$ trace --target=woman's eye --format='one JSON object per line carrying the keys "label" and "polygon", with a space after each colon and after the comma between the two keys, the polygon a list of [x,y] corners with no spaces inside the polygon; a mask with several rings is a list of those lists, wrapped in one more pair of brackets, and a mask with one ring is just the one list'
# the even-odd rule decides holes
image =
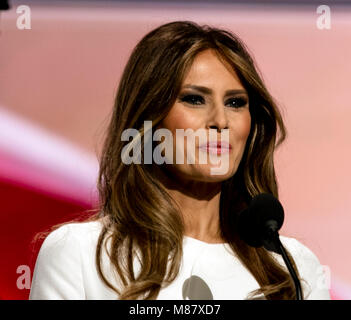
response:
{"label": "woman's eye", "polygon": [[204,103],[205,102],[203,98],[201,96],[195,95],[188,95],[181,97],[181,101],[189,103],[195,105],[199,105]]}
{"label": "woman's eye", "polygon": [[[180,98],[180,101],[188,103],[192,105],[200,105],[205,103],[205,101],[203,97],[198,95],[188,94],[190,95],[185,95]],[[229,107],[234,108],[239,108],[245,106],[248,102],[249,101],[245,98],[232,98],[227,101],[226,105],[229,105]]]}
{"label": "woman's eye", "polygon": [[230,107],[235,108],[239,108],[244,106],[248,103],[247,99],[243,98],[236,98],[228,100],[227,105],[228,103]]}

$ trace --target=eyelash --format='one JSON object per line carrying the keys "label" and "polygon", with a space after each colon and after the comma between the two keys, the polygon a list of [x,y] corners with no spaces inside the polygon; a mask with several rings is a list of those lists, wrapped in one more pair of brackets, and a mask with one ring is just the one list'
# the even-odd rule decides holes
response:
{"label": "eyelash", "polygon": [[[195,100],[197,101],[201,100],[201,102],[200,104],[204,103],[204,100],[202,96],[190,94],[189,95],[185,95],[180,98],[180,101],[190,103],[188,104],[195,105],[200,105],[197,103],[193,103],[193,98],[197,99]],[[243,98],[233,98],[229,100],[228,101],[228,102],[237,101],[239,100],[239,106],[233,106],[232,104],[231,108],[239,109],[240,108],[246,106],[247,102],[248,102],[247,99]]]}

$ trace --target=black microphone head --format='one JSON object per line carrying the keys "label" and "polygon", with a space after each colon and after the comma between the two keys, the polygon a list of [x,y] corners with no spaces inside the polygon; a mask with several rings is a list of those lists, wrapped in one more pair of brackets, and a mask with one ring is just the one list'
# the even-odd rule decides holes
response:
{"label": "black microphone head", "polygon": [[8,1],[4,0],[0,0],[0,10],[8,10],[10,7]]}
{"label": "black microphone head", "polygon": [[267,193],[262,193],[252,198],[252,199],[247,209],[245,209],[238,215],[238,232],[241,239],[251,246],[256,247],[260,247],[264,244],[266,231],[266,226],[268,221],[273,221],[277,232],[281,227],[284,220],[284,210],[279,200],[272,195]]}

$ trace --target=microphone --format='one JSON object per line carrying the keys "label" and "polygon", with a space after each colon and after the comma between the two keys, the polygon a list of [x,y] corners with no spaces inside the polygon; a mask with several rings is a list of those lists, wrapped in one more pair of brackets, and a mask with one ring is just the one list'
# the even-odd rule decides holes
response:
{"label": "microphone", "polygon": [[8,3],[8,1],[4,0],[0,0],[0,10],[8,10],[10,7]]}
{"label": "microphone", "polygon": [[295,284],[296,294],[296,300],[302,300],[301,284],[299,280],[288,256],[280,240],[278,231],[283,224],[284,218],[284,210],[279,200],[269,193],[262,193],[254,197],[253,197],[247,209],[240,212],[237,222],[237,226],[239,237],[249,245],[253,247],[263,247],[270,251],[272,251],[281,255]]}

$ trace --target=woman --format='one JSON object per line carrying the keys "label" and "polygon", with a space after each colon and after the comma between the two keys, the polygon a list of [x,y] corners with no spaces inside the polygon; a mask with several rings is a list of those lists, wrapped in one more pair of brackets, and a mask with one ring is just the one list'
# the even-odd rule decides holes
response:
{"label": "woman", "polygon": [[[295,287],[280,257],[263,248],[254,248],[245,244],[239,237],[233,221],[240,211],[246,207],[253,196],[265,192],[278,196],[273,157],[274,149],[285,139],[285,128],[280,114],[256,69],[252,58],[239,38],[227,31],[186,21],[178,21],[165,24],[148,33],[134,49],[122,75],[100,162],[98,185],[101,203],[97,213],[89,221],[81,223],[68,223],[51,232],[42,245],[36,263],[30,295],[30,299],[289,299],[295,299]],[[301,279],[305,299],[330,299],[328,289],[319,285],[321,266],[316,256],[296,239],[281,236],[281,240],[288,252]],[[179,129],[195,132],[202,129],[210,139],[221,139],[221,146],[195,143],[195,154],[176,134]],[[144,128],[144,121],[152,121],[152,129],[169,129],[171,140],[164,139],[158,144],[145,138],[149,132]],[[162,163],[135,161],[126,163],[126,159],[145,159],[148,146],[154,150],[166,141],[168,146],[158,156],[167,160]],[[142,153],[129,155],[130,141],[123,136],[130,127],[137,130]],[[199,162],[200,155],[214,155],[220,156],[220,162]],[[195,158],[193,163],[175,161],[177,152]],[[219,164],[227,164],[226,170],[212,174]],[[229,134],[223,139],[222,132]],[[278,128],[280,136],[276,143]]]}

